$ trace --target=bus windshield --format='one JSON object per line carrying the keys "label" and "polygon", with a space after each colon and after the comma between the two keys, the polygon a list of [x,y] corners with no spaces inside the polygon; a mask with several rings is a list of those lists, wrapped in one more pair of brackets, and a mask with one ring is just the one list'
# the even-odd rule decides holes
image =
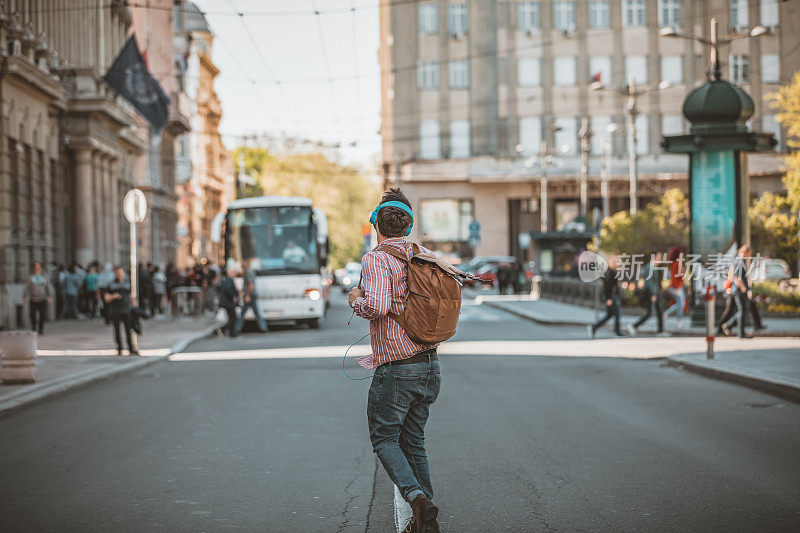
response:
{"label": "bus windshield", "polygon": [[257,275],[297,274],[318,273],[320,268],[317,251],[316,230],[313,220],[311,207],[303,206],[272,206],[234,209],[228,213],[226,229],[226,253],[228,263],[240,267],[243,260],[252,259],[251,266]]}

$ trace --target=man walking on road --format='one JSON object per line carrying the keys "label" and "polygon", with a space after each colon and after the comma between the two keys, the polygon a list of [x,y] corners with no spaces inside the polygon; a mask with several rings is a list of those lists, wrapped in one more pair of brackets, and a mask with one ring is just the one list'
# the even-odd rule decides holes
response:
{"label": "man walking on road", "polygon": [[606,308],[606,312],[605,316],[595,323],[587,326],[587,328],[590,338],[594,338],[597,330],[605,324],[609,319],[614,318],[614,331],[617,336],[622,336],[620,325],[621,306],[619,298],[619,290],[617,276],[618,257],[614,255],[610,255],[607,260],[608,266],[603,277],[603,294]]}
{"label": "man walking on road", "polygon": [[[368,396],[367,415],[370,437],[374,450],[386,471],[405,499],[411,504],[413,516],[405,531],[411,533],[439,533],[438,508],[432,503],[433,491],[429,464],[424,444],[424,430],[430,407],[439,395],[441,380],[436,344],[426,345],[414,342],[397,322],[388,316],[390,312],[397,316],[403,315],[404,297],[407,290],[407,274],[404,262],[386,252],[373,250],[362,258],[363,289],[355,286],[349,293],[349,303],[357,315],[370,321],[371,354],[358,362],[363,366],[375,370]],[[413,255],[413,245],[404,239],[414,222],[409,200],[399,189],[391,189],[385,192],[370,221],[376,228],[378,245],[402,252],[409,258]]]}
{"label": "man walking on road", "polygon": [[131,301],[130,297],[131,289],[131,285],[130,281],[127,277],[124,270],[120,265],[115,268],[115,279],[109,284],[108,289],[104,297],[109,309],[110,316],[113,324],[114,336],[118,355],[123,355],[120,325],[124,328],[127,343],[130,355],[139,355],[135,345],[132,341],[131,328]]}
{"label": "man walking on road", "polygon": [[222,329],[223,333],[227,330],[229,337],[234,337],[238,336],[237,329],[237,324],[238,320],[236,308],[239,299],[239,295],[233,280],[235,274],[234,269],[230,268],[224,272],[220,287],[219,306],[226,311],[228,319],[226,324]]}
{"label": "man walking on road", "polygon": [[654,268],[660,262],[662,257],[660,252],[652,253],[650,261],[645,267],[642,275],[644,282],[642,298],[642,303],[645,307],[645,312],[635,323],[628,325],[628,333],[634,337],[638,328],[651,317],[653,309],[655,309],[657,324],[657,335],[664,333],[662,311],[660,300],[661,280],[658,269]]}
{"label": "man walking on road", "polygon": [[259,331],[263,333],[267,331],[267,325],[263,316],[261,315],[257,305],[256,280],[256,276],[251,266],[251,260],[244,260],[242,266],[244,270],[243,276],[244,280],[243,297],[243,303],[236,331],[238,335],[243,330],[245,315],[248,309],[252,309],[255,315]]}

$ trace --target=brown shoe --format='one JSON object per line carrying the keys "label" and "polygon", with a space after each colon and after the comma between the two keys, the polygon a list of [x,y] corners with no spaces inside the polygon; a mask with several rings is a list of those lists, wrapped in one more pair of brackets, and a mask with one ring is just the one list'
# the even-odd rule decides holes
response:
{"label": "brown shoe", "polygon": [[413,519],[417,525],[417,533],[439,533],[440,529],[436,519],[438,515],[438,508],[425,496],[420,493],[411,503],[413,514]]}

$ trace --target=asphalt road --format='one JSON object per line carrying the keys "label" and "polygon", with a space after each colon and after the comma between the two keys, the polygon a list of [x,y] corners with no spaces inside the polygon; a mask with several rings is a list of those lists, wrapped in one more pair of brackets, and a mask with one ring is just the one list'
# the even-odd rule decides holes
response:
{"label": "asphalt road", "polygon": [[[209,531],[230,530],[283,532],[350,531],[393,532],[392,487],[369,446],[364,410],[369,381],[349,381],[341,371],[343,349],[366,332],[366,325],[357,318],[347,328],[348,310],[339,296],[321,330],[282,328],[267,334],[249,333],[236,340],[212,338],[190,345],[185,356],[118,379],[102,382],[0,418],[0,531]],[[443,388],[428,425],[428,445],[444,532],[538,531],[798,531],[800,523],[800,407],[748,389],[666,367],[661,361],[612,358],[443,354]],[[496,340],[502,354],[503,340],[560,340],[590,344],[581,328],[539,326],[492,309],[466,304],[456,341]],[[367,375],[350,359],[347,366],[353,375]]]}

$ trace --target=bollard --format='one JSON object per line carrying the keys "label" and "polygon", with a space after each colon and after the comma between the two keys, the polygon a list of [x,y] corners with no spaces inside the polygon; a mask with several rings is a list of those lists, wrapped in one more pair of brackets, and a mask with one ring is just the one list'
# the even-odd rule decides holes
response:
{"label": "bollard", "polygon": [[707,359],[714,359],[714,343],[716,330],[715,327],[715,291],[710,283],[706,288],[705,300],[706,304],[706,330],[707,352]]}
{"label": "bollard", "polygon": [[16,383],[33,383],[36,378],[36,362],[37,336],[36,332],[26,331],[0,332],[0,355],[2,362],[0,366],[0,377],[3,383],[11,384]]}

